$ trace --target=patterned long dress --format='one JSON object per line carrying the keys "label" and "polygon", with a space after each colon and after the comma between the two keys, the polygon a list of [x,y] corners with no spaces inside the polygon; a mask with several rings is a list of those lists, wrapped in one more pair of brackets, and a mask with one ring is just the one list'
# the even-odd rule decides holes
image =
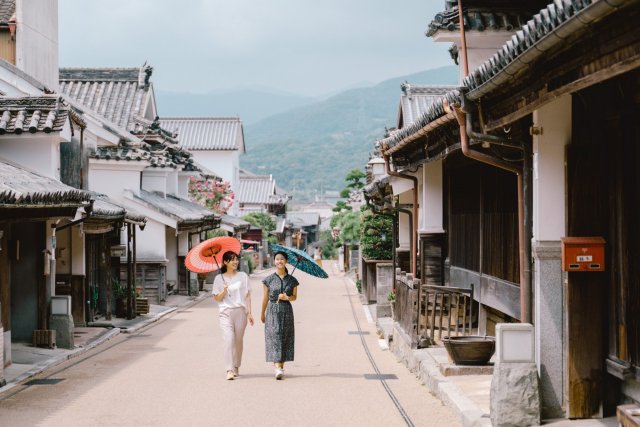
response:
{"label": "patterned long dress", "polygon": [[268,302],[265,315],[265,340],[266,362],[279,362],[294,361],[294,355],[295,333],[294,326],[294,316],[292,306],[289,301],[278,301],[278,295],[284,291],[290,297],[295,287],[299,284],[296,278],[288,274],[282,280],[275,272],[264,279],[262,283],[268,287]]}

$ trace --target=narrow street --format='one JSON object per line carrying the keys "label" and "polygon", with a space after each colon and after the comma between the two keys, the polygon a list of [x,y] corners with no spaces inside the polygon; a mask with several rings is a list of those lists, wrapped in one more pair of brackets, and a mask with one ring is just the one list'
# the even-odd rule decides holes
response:
{"label": "narrow street", "polygon": [[58,366],[40,376],[43,384],[19,387],[8,395],[0,396],[0,421],[6,426],[111,425],[248,425],[271,426],[281,425],[312,426],[351,425],[382,426],[454,426],[460,424],[452,411],[427,392],[426,388],[387,350],[380,347],[374,323],[368,321],[353,284],[337,271],[331,261],[325,261],[325,269],[333,274],[325,281],[300,272],[294,274],[301,282],[294,308],[296,319],[296,361],[286,364],[284,381],[275,381],[272,366],[264,361],[264,342],[263,327],[259,320],[262,291],[260,280],[272,271],[266,271],[252,276],[253,310],[257,323],[247,329],[241,376],[232,382],[225,379],[216,303],[208,298],[193,306],[175,313],[133,335],[123,334],[80,357]]}

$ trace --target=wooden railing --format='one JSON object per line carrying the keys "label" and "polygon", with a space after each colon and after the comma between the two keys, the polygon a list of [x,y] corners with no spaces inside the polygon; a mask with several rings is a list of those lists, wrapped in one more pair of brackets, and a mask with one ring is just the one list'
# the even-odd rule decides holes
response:
{"label": "wooden railing", "polygon": [[421,289],[420,302],[420,315],[418,323],[418,333],[421,341],[426,340],[429,345],[436,344],[436,329],[438,341],[444,336],[452,336],[471,335],[473,330],[474,315],[473,302],[474,284],[469,288],[461,288],[455,287],[423,285]]}
{"label": "wooden railing", "polygon": [[396,275],[395,288],[396,298],[394,310],[395,314],[395,320],[407,336],[407,339],[412,347],[417,346],[418,332],[418,326],[417,322],[418,316],[418,297],[420,286],[420,280],[414,279],[412,274],[403,272],[399,269],[396,269]]}
{"label": "wooden railing", "polygon": [[474,311],[473,300],[474,286],[463,288],[442,286],[422,285],[420,279],[414,279],[411,274],[396,268],[394,315],[394,321],[406,335],[405,338],[412,347],[434,345],[445,336],[473,335],[473,324],[477,315]]}

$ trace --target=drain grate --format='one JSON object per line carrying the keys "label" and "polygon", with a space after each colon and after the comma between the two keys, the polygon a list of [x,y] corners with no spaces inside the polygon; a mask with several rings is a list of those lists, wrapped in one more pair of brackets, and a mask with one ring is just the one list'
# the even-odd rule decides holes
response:
{"label": "drain grate", "polygon": [[398,379],[396,375],[394,374],[364,374],[364,378],[367,380],[385,380]]}
{"label": "drain grate", "polygon": [[33,385],[54,385],[64,380],[65,379],[57,378],[49,378],[45,379],[36,379],[28,381],[28,382],[24,384],[30,386]]}
{"label": "drain grate", "polygon": [[371,333],[368,331],[348,331],[348,334],[351,335],[368,335]]}

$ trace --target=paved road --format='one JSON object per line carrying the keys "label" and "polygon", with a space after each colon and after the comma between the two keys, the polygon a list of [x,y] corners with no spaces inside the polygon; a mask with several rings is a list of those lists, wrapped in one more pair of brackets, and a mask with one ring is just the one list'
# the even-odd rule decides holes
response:
{"label": "paved road", "polygon": [[226,382],[220,342],[216,303],[209,299],[174,314],[134,335],[122,335],[80,358],[67,362],[40,376],[47,384],[22,387],[0,401],[0,425],[5,426],[143,426],[147,425],[318,426],[453,426],[460,425],[453,413],[429,393],[390,353],[379,346],[374,323],[368,322],[353,285],[338,273],[326,280],[316,279],[301,272],[295,274],[301,282],[294,308],[296,323],[296,361],[287,363],[285,380],[274,380],[272,366],[264,361],[264,338],[262,325],[259,321],[259,304],[262,298],[261,279],[266,272],[251,279],[254,296],[254,316],[259,322],[245,334],[245,354],[240,378]]}

